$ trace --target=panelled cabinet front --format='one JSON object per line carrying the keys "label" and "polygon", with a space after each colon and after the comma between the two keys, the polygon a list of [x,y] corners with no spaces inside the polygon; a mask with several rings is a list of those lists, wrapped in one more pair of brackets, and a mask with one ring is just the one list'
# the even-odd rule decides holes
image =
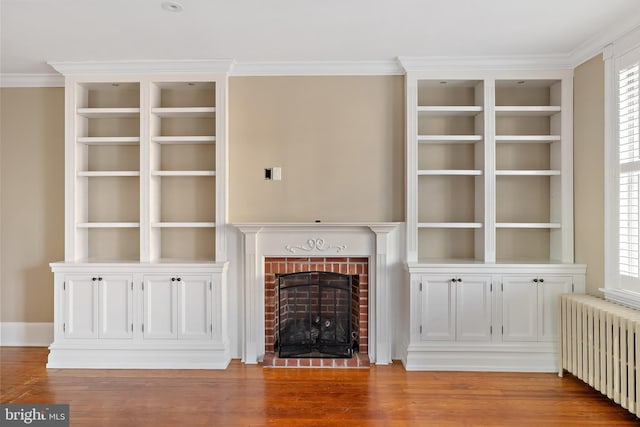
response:
{"label": "panelled cabinet front", "polygon": [[133,281],[131,276],[94,274],[90,275],[69,275],[63,284],[65,315],[63,330],[66,338],[131,338],[133,334]]}
{"label": "panelled cabinet front", "polygon": [[172,282],[168,276],[157,276],[145,276],[142,289],[143,293],[143,335],[145,339],[172,339],[177,338],[177,290],[175,280]]}
{"label": "panelled cabinet front", "polygon": [[[55,309],[63,313],[59,323],[55,323],[54,343],[50,346],[49,367],[122,368],[225,368],[230,360],[225,323],[226,267],[218,271],[210,268],[194,267],[201,272],[185,269],[174,272],[152,273],[151,269],[138,271],[131,266],[132,274],[101,272],[93,273],[76,273],[72,270],[86,269],[88,265],[70,267],[61,263],[54,269],[62,269],[55,273],[56,288]],[[126,265],[113,268],[127,270]]]}
{"label": "panelled cabinet front", "polygon": [[420,266],[410,267],[411,297],[411,338],[404,363],[408,370],[459,370],[556,371],[558,330],[558,302],[561,294],[584,291],[584,273],[581,267],[568,266],[556,270],[539,266],[528,268],[537,271],[533,274],[517,274],[527,266],[503,265],[490,268],[484,266],[464,267],[446,273],[443,269],[432,266]]}
{"label": "panelled cabinet front", "polygon": [[422,340],[461,341],[487,341],[491,339],[491,278],[471,276],[464,277],[452,275],[452,276],[420,276],[421,298],[421,314],[420,335]]}

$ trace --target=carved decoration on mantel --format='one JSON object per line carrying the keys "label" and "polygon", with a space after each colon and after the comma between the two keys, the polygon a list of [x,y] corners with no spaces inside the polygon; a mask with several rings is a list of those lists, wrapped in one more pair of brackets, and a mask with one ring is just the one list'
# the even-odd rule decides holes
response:
{"label": "carved decoration on mantel", "polygon": [[307,252],[310,252],[315,250],[323,252],[335,250],[336,253],[340,253],[347,248],[347,245],[333,245],[327,244],[323,238],[313,238],[307,240],[306,244],[298,245],[286,245],[285,249],[294,255],[298,249],[299,250]]}

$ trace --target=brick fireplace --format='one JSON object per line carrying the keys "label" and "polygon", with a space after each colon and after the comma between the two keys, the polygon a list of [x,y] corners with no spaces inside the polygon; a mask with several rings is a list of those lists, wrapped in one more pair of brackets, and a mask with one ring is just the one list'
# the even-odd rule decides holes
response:
{"label": "brick fireplace", "polygon": [[[396,279],[401,272],[401,255],[398,251],[398,223],[251,223],[253,224],[234,224],[243,233],[243,255],[244,273],[241,279],[244,303],[243,324],[243,362],[248,364],[264,362],[265,366],[272,361],[274,352],[275,304],[276,275],[304,271],[326,271],[358,275],[360,284],[358,339],[359,343],[359,355],[367,357],[367,363],[390,364],[392,353],[392,321],[390,288],[396,284]],[[319,366],[309,359],[304,361],[289,359],[277,366]],[[329,366],[347,366],[347,359],[334,359]]]}
{"label": "brick fireplace", "polygon": [[293,361],[279,360],[275,354],[274,342],[277,330],[277,275],[282,274],[317,271],[322,272],[331,272],[358,276],[357,285],[358,289],[354,291],[356,303],[351,309],[356,313],[358,328],[357,332],[358,348],[356,352],[360,353],[353,362],[337,361],[338,364],[343,364],[349,367],[362,367],[369,366],[368,347],[369,285],[369,257],[266,257],[264,261],[264,272],[265,282],[264,287],[265,315],[264,328],[265,351],[264,366],[324,366],[335,366],[336,360],[312,360],[297,359]]}

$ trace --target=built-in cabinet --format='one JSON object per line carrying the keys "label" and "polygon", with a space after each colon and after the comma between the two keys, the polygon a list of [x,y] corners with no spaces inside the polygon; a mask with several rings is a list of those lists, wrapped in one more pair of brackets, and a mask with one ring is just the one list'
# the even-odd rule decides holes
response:
{"label": "built-in cabinet", "polygon": [[555,341],[558,337],[558,329],[559,295],[574,292],[574,281],[572,276],[563,276],[544,275],[540,276],[504,276],[501,281],[502,303],[502,316],[503,322],[502,341]]}
{"label": "built-in cabinet", "polygon": [[408,369],[557,371],[557,300],[561,293],[584,292],[585,266],[573,265],[572,70],[512,70],[502,64],[494,69],[479,66],[475,69],[443,71],[443,66],[404,57],[402,62],[406,70],[406,174],[406,246],[408,279],[410,283],[410,335],[405,364]]}
{"label": "built-in cabinet", "polygon": [[141,69],[140,64],[112,63],[95,64],[57,63],[51,64],[65,76],[66,139],[65,152],[65,261],[51,264],[55,277],[55,323],[54,342],[50,348],[49,367],[137,367],[224,368],[230,360],[226,323],[227,142],[226,137],[227,75],[230,61],[197,61],[183,64],[147,63]]}
{"label": "built-in cabinet", "polygon": [[492,308],[491,299],[491,278],[478,276],[431,276],[425,275],[420,277],[421,314],[420,325],[420,339],[428,341],[433,340],[458,341],[490,341],[492,324],[491,319]]}

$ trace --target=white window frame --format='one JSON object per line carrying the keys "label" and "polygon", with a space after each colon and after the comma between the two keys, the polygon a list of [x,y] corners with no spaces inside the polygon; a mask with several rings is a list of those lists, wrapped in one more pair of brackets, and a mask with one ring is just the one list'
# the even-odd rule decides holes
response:
{"label": "white window frame", "polygon": [[620,161],[618,141],[618,88],[619,72],[636,62],[640,61],[640,29],[639,27],[606,47],[603,52],[603,58],[605,62],[605,160],[604,168],[605,182],[604,188],[605,192],[605,239],[604,243],[605,261],[605,278],[604,288],[600,289],[604,294],[606,299],[640,309],[640,288],[633,288],[633,283],[630,287],[620,274],[619,263],[619,191]]}

